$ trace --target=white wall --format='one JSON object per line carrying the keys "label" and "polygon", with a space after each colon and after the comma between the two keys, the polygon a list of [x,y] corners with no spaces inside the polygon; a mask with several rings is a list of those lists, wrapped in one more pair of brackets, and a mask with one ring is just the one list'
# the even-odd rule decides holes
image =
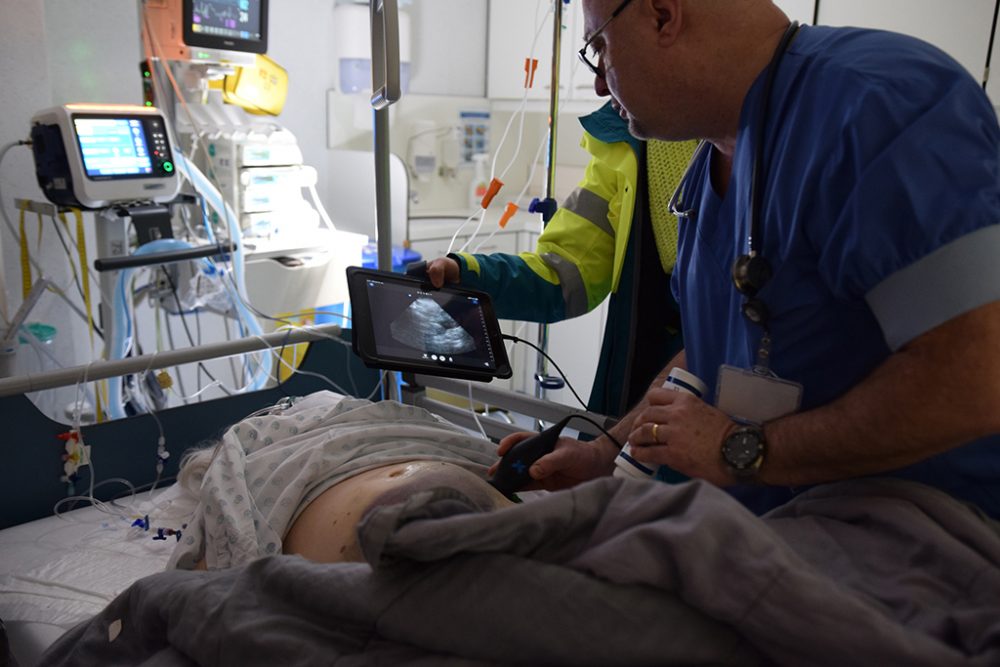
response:
{"label": "white wall", "polygon": [[[49,7],[40,1],[0,0],[2,15],[0,22],[0,82],[5,88],[0,100],[0,144],[28,138],[30,131],[30,118],[37,111],[54,104],[50,57],[47,46],[53,32],[47,21]],[[38,200],[44,200],[35,178],[30,148],[18,147],[9,151],[0,166],[0,205],[16,226],[18,214],[13,204],[14,197]],[[68,364],[86,352],[86,325],[76,318],[67,315],[68,310],[63,303],[50,295],[45,295],[29,319],[57,326],[58,333],[51,345],[51,351]],[[21,304],[21,276],[18,244],[5,225],[0,230],[0,261],[7,290],[6,296],[12,310]],[[61,260],[64,254],[50,228],[44,237],[40,252],[32,245],[34,257],[52,257],[55,261],[44,263],[49,277],[62,287],[72,285],[67,262]],[[15,372],[41,370],[43,364],[33,351],[21,346]],[[73,399],[63,392],[48,396],[46,408],[53,411],[56,405]],[[88,51],[80,39],[67,42],[67,49],[75,47],[80,57],[86,60]],[[32,230],[32,239],[38,226],[34,215],[28,217],[27,229]],[[75,20],[74,7],[69,6],[70,20]],[[56,76],[63,76],[63,71],[56,65]],[[69,0],[65,0],[59,5],[74,5]],[[56,31],[57,38],[65,37]]]}
{"label": "white wall", "polygon": [[[326,123],[326,92],[332,85],[334,79],[332,45],[329,38],[333,13],[333,0],[273,0],[270,4],[268,55],[289,71],[289,93],[284,109],[276,121],[292,131],[297,138],[306,163],[315,167],[321,175],[327,174]],[[327,180],[321,177],[317,185],[318,192],[327,205]]]}

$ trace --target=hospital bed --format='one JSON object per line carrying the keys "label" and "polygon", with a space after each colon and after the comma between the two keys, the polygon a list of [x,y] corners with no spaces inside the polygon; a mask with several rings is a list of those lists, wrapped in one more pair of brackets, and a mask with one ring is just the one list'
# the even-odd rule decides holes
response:
{"label": "hospital bed", "polygon": [[[0,615],[23,667],[70,626],[93,615],[134,580],[163,569],[174,539],[152,540],[156,532],[139,535],[131,524],[90,507],[64,507],[60,517],[53,516],[53,506],[69,494],[67,482],[61,480],[65,441],[58,438],[72,427],[43,416],[24,393],[0,397],[0,419],[4,432],[0,470]],[[82,429],[100,480],[126,479],[139,489],[154,482],[157,441],[162,431],[168,453],[160,487],[153,499],[158,506],[170,501],[169,482],[176,474],[183,452],[217,438],[225,428],[248,414],[288,396],[297,396],[332,387],[320,376],[331,378],[357,395],[366,396],[379,384],[379,373],[363,366],[346,345],[323,339],[310,346],[297,373],[275,387],[159,411],[155,419],[147,414],[87,426]],[[118,500],[133,513],[152,506],[148,494]],[[121,484],[98,487],[93,496],[107,502],[127,491]],[[299,342],[310,335],[278,333],[267,337],[273,347]],[[50,374],[16,380],[31,382],[33,390],[55,386]],[[74,487],[76,493],[87,493],[91,468],[82,468]],[[97,380],[102,374],[96,366],[77,370]],[[62,371],[64,383],[72,386],[75,370]],[[129,363],[141,370],[154,361],[137,359]],[[157,357],[156,366],[171,364],[168,353]],[[198,357],[212,359],[212,345]],[[12,384],[13,380],[0,380],[0,384]]]}
{"label": "hospital bed", "polygon": [[[301,655],[354,656],[363,664],[438,663],[461,656],[460,664],[833,664],[991,665],[1000,660],[1000,527],[934,489],[895,480],[858,480],[814,489],[760,520],[722,491],[702,482],[673,485],[607,477],[490,514],[463,507],[460,498],[428,494],[379,509],[361,531],[370,565],[315,566],[299,558],[263,559],[231,571],[159,573],[173,547],[170,539],[135,538],[140,528],[92,509],[38,520],[67,489],[55,480],[61,463],[54,433],[65,428],[38,415],[24,395],[0,399],[0,411],[13,439],[7,441],[8,464],[0,468],[6,530],[0,531],[0,615],[25,667],[70,626],[104,609],[70,635],[86,656],[108,650],[109,631],[122,618],[160,619],[171,649],[192,655],[226,653],[230,664],[264,665],[293,643]],[[284,396],[327,388],[317,377],[297,376],[274,389],[164,411],[159,415],[171,449],[171,475],[183,449],[218,436],[222,428]],[[146,415],[86,428],[101,478],[129,474],[137,485],[152,479],[150,462],[157,431],[152,419]],[[476,421],[456,404],[469,398],[469,384],[440,378],[410,377],[403,398],[471,426]],[[313,342],[301,368],[325,373],[344,384],[350,367],[360,394],[378,381],[377,374],[358,366],[337,342]],[[509,399],[520,410],[541,409],[545,421],[575,410],[473,384],[472,400],[497,406]],[[118,500],[139,515],[145,507],[172,502],[169,488],[158,495]],[[499,418],[478,417],[493,438],[523,428]],[[123,632],[114,650],[152,651],[135,632]],[[211,637],[170,625],[211,616]]]}
{"label": "hospital bed", "polygon": [[[156,533],[131,524],[152,509],[169,508],[174,494],[171,485],[184,451],[217,439],[227,427],[260,408],[273,405],[285,396],[299,396],[330,388],[324,376],[355,396],[367,397],[380,382],[380,372],[364,367],[345,344],[324,338],[337,327],[326,327],[323,336],[305,331],[269,334],[262,343],[253,339],[232,342],[178,351],[188,360],[233,354],[233,344],[247,348],[312,341],[296,374],[272,388],[191,404],[119,420],[84,426],[83,433],[95,464],[97,480],[125,479],[141,490],[155,481],[156,444],[162,430],[168,454],[159,488],[133,496],[121,483],[96,488],[94,498],[113,503],[119,516],[90,507],[63,506],[57,518],[52,508],[71,492],[61,479],[65,441],[58,438],[72,427],[45,417],[23,393],[0,397],[0,423],[4,423],[4,465],[0,466],[0,616],[22,667],[33,664],[42,651],[70,627],[94,615],[135,580],[163,570],[175,542],[170,533],[154,540]],[[604,417],[481,384],[427,376],[407,375],[402,390],[402,401],[423,407],[475,432],[482,429],[495,440],[523,428],[504,415],[513,410],[532,419],[555,421],[571,413],[585,414],[598,421]],[[109,373],[97,365],[18,379],[0,380],[0,391],[10,391],[15,382],[30,384],[25,389],[38,390],[53,386],[106,377]],[[170,353],[137,357],[111,367],[138,370],[175,364]],[[92,467],[83,467],[73,492],[86,494]],[[470,400],[499,408],[492,415],[472,416]],[[582,430],[597,430],[581,420]],[[340,334],[349,341],[350,331]]]}

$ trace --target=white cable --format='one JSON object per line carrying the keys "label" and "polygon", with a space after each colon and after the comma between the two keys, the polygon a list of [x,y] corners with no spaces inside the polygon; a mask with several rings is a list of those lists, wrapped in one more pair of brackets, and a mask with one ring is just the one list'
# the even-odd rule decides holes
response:
{"label": "white cable", "polygon": [[351,395],[334,381],[321,374],[302,370],[295,367],[283,359],[282,355],[262,337],[254,335],[253,337],[256,338],[265,344],[275,356],[281,365],[285,366],[293,375],[298,374],[315,377],[323,380],[329,384],[341,394],[347,396]]}
{"label": "white cable", "polygon": [[[8,230],[12,236],[15,242],[19,241],[20,235],[13,223],[8,216],[6,208],[3,203],[2,186],[2,178],[0,178],[0,217],[2,217]],[[69,298],[62,289],[58,289],[53,285],[53,292],[58,296],[75,312],[81,317],[84,322],[89,322],[86,313]],[[0,148],[0,167],[6,154],[12,148],[21,145],[29,145],[29,142],[23,141],[15,141],[7,144]],[[29,260],[31,265],[38,273],[40,278],[46,277],[46,273],[38,261],[34,256],[29,255]],[[104,295],[108,302],[110,303],[108,296]]]}
{"label": "white cable", "polygon": [[[23,324],[18,328],[21,335],[38,354],[43,355],[47,358],[58,368],[64,368],[64,365],[52,354],[47,345],[38,338],[26,325]],[[95,405],[93,392],[84,386],[84,393]],[[86,395],[89,391],[89,396]]]}
{"label": "white cable", "polygon": [[473,232],[465,242],[459,249],[459,252],[464,252],[469,245],[476,237],[481,230],[486,217],[487,210],[482,208],[478,223]]}
{"label": "white cable", "polygon": [[467,381],[470,411],[472,414],[481,434],[482,434],[485,439],[489,440],[489,438],[485,431],[483,426],[476,411],[472,391],[472,381]]}
{"label": "white cable", "polygon": [[[548,142],[547,137],[543,137],[542,143],[540,141],[539,147],[532,162],[528,177],[522,190],[514,200],[515,205],[519,206],[534,179],[534,175],[537,169],[539,159]],[[476,253],[498,233],[501,229],[498,224],[487,237],[487,238],[480,242],[472,252]]]}
{"label": "white cable", "polygon": [[189,395],[184,395],[177,391],[171,386],[170,391],[179,398],[186,404],[191,399],[197,398],[209,390],[216,387],[223,387],[235,394],[235,390],[231,390],[228,386],[225,386],[220,380],[214,380],[194,393]]}
{"label": "white cable", "polygon": [[[2,178],[0,178],[0,211],[8,229],[15,240],[19,239],[20,236],[13,223],[10,219],[7,213],[6,208],[3,204],[2,189]],[[23,140],[19,140],[5,144],[0,150],[0,166],[6,155],[12,148],[23,145],[30,145],[30,142]],[[32,263],[41,275],[42,270],[32,257]]]}
{"label": "white cable", "polygon": [[[478,215],[480,219],[479,225],[481,225],[486,213],[486,210],[482,208],[472,214],[464,221],[458,227],[452,237],[447,250],[447,254],[451,253],[457,237],[461,231],[472,219]],[[460,253],[466,246],[474,235],[467,240],[459,250]]]}
{"label": "white cable", "polygon": [[331,231],[336,231],[336,227],[330,218],[322,202],[319,197],[314,183],[310,183],[307,187],[310,194],[322,220]]}
{"label": "white cable", "polygon": [[[522,145],[526,110],[528,99],[529,89],[526,85],[518,106],[508,121],[495,152],[490,172],[490,183],[496,176],[496,166],[503,148],[515,119],[519,121],[518,125],[517,142],[513,153],[509,161],[498,177],[501,182],[512,167],[520,153]],[[554,13],[554,6],[550,3],[546,11],[537,23],[537,27],[528,56],[529,61],[534,60],[538,40],[544,27],[544,22],[549,13]],[[475,230],[459,250],[462,253],[476,238],[482,227],[485,217],[485,208]],[[538,7],[536,3],[536,18],[538,14]],[[451,244],[448,252],[451,253]]]}
{"label": "white cable", "polygon": [[[7,228],[15,241],[20,240],[20,235],[10,218],[3,203],[2,188],[2,178],[0,178],[0,212]],[[30,141],[24,140],[19,140],[7,144],[0,148],[0,166],[8,150],[21,145],[30,146]],[[61,290],[53,290],[61,297],[87,322],[87,315],[74,304],[70,300]],[[29,256],[30,265],[38,272],[40,277],[46,277],[46,273],[38,261],[34,256]],[[100,282],[97,278],[92,268],[88,266],[87,270],[93,280],[97,283],[98,289],[107,302],[110,302],[110,295],[100,291]],[[67,229],[70,239],[76,242],[71,231]]]}
{"label": "white cable", "polygon": [[[9,325],[7,309],[6,290],[5,284],[0,275],[0,290],[4,290],[0,294],[0,300],[2,300],[2,309],[0,309],[0,313],[3,317],[5,327]],[[8,217],[4,204],[2,194],[0,194],[0,213],[2,213],[5,223],[15,240],[19,237],[13,224]],[[14,147],[24,145],[28,145],[27,141],[21,140],[6,143],[0,150],[0,166],[2,166],[3,160],[8,152]],[[0,175],[0,192],[2,192],[2,175]],[[40,274],[42,269],[38,269]]]}

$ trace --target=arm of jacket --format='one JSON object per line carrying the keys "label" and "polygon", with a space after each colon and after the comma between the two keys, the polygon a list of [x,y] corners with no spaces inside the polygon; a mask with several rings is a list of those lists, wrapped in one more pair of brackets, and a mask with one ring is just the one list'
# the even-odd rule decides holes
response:
{"label": "arm of jacket", "polygon": [[451,255],[461,266],[461,284],[492,294],[498,318],[543,322],[554,322],[582,315],[599,305],[611,291],[617,250],[616,236],[623,233],[627,236],[633,209],[637,163],[634,150],[625,142],[606,144],[586,134],[582,144],[593,156],[586,169],[584,178],[551,219],[540,237],[535,251],[516,255],[496,253],[490,255],[461,253]]}

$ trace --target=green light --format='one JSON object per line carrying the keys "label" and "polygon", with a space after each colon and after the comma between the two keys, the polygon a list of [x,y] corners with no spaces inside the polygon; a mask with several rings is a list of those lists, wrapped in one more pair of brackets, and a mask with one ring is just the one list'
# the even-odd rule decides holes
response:
{"label": "green light", "polygon": [[174,168],[173,164],[169,161],[165,161],[162,166],[162,169],[167,173],[172,173],[174,169]]}
{"label": "green light", "polygon": [[144,75],[147,79],[148,78],[151,76],[151,73],[148,71],[144,71]]}
{"label": "green light", "polygon": [[152,102],[150,101],[146,101],[145,104],[145,106],[150,107],[152,107]]}

